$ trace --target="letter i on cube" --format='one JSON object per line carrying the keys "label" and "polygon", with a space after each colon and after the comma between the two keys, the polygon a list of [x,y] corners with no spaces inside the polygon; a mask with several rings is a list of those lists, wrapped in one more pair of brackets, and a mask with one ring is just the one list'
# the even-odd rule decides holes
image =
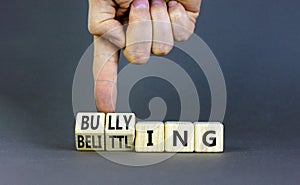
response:
{"label": "letter i on cube", "polygon": [[164,150],[164,123],[162,122],[137,122],[136,127],[135,152],[163,152]]}
{"label": "letter i on cube", "polygon": [[79,112],[76,117],[75,135],[76,147],[77,150],[86,151],[100,150],[115,151],[131,151],[135,148],[135,152],[194,152],[223,152],[224,148],[224,127],[222,123],[218,122],[187,122],[177,121],[157,122],[153,121],[141,122],[136,123],[136,119],[134,113],[106,113],[106,117],[104,113],[97,113]]}

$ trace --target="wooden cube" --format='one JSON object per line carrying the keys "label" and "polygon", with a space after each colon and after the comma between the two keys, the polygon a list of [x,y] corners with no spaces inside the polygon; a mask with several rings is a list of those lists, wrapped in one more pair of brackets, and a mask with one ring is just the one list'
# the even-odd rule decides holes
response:
{"label": "wooden cube", "polygon": [[194,123],[195,127],[195,151],[198,152],[223,152],[223,136],[224,128],[222,123],[218,122],[196,122]]}
{"label": "wooden cube", "polygon": [[193,152],[194,150],[194,125],[190,122],[166,122],[165,125],[165,151],[168,152]]}
{"label": "wooden cube", "polygon": [[105,146],[104,145],[104,132],[105,114],[103,113],[84,113],[80,112],[82,113],[77,113],[76,118],[75,133],[76,149],[79,150],[104,150]]}
{"label": "wooden cube", "polygon": [[164,150],[164,123],[162,122],[137,122],[136,125],[136,130],[135,147],[135,151],[138,152],[163,152]]}
{"label": "wooden cube", "polygon": [[132,113],[108,113],[106,116],[105,134],[106,144],[106,150],[109,151],[129,151],[134,149],[135,129],[135,115]]}

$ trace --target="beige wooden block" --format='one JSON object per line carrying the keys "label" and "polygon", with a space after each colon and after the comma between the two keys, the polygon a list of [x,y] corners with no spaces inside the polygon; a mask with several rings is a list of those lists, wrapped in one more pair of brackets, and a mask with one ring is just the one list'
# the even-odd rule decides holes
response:
{"label": "beige wooden block", "polygon": [[106,144],[106,150],[109,151],[129,151],[134,149],[135,129],[135,115],[132,113],[108,113],[106,116],[105,134]]}
{"label": "beige wooden block", "polygon": [[166,122],[165,125],[165,151],[168,152],[193,152],[194,150],[194,125],[190,122]]}
{"label": "beige wooden block", "polygon": [[224,129],[223,124],[219,122],[196,122],[194,123],[195,129],[195,151],[198,152],[223,152],[223,146],[224,136],[223,138]]}
{"label": "beige wooden block", "polygon": [[76,149],[79,150],[104,150],[105,146],[104,145],[104,137],[105,131],[104,133],[105,114],[103,113],[89,113],[79,112],[81,113],[77,113],[76,118],[75,133],[75,137]]}
{"label": "beige wooden block", "polygon": [[138,152],[163,152],[164,150],[164,123],[162,122],[137,122],[136,125],[136,130],[135,147],[135,151]]}

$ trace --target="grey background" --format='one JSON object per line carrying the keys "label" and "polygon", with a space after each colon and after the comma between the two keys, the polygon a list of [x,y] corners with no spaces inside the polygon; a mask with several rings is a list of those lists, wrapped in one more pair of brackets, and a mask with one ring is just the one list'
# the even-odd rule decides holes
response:
{"label": "grey background", "polygon": [[[251,1],[231,0],[204,0],[200,19],[198,21],[196,31],[210,47],[219,61],[226,81],[228,94],[228,104],[224,122],[225,126],[225,154],[178,154],[163,163],[146,167],[126,167],[108,161],[95,153],[75,152],[74,147],[74,121],[71,97],[73,76],[78,62],[86,47],[93,41],[87,30],[87,1],[78,0],[26,1],[1,1],[0,15],[1,19],[0,100],[0,184],[149,184],[299,184],[300,158],[299,134],[300,92],[299,80],[300,36],[300,2],[296,0],[255,0]],[[191,75],[195,77],[203,96],[201,118],[205,120],[210,108],[206,84],[201,76],[201,72],[192,71]],[[169,118],[175,118],[179,110],[170,110]],[[174,49],[170,57],[178,57]],[[176,93],[170,98],[176,100]],[[137,105],[132,105],[133,109],[138,109]],[[137,93],[142,90],[137,86]]]}

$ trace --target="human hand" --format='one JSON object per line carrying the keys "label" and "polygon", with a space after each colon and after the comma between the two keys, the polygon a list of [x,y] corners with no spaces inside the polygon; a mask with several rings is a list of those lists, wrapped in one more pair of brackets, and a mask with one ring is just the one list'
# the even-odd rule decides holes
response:
{"label": "human hand", "polygon": [[[199,15],[201,0],[185,0],[171,1],[167,4],[161,0],[152,0],[150,7],[148,0],[89,0],[89,30],[94,36],[94,60],[93,71],[95,84],[94,91],[96,105],[99,111],[104,112],[114,112],[117,98],[117,71],[119,56],[118,48],[124,48],[123,53],[129,62],[137,64],[144,64],[149,58],[151,52],[156,55],[166,55],[173,48],[173,40],[178,41],[186,41],[194,31],[196,19]],[[129,17],[129,24],[125,33],[122,25]]]}

